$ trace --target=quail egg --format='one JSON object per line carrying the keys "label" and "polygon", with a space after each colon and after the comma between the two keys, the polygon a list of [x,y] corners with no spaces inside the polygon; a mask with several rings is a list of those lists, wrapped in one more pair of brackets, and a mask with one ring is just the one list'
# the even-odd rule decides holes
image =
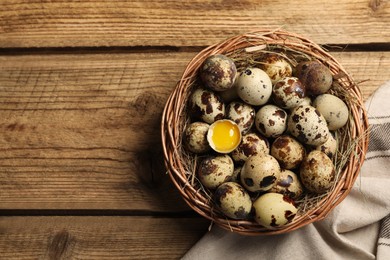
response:
{"label": "quail egg", "polygon": [[233,174],[234,169],[234,165],[233,161],[229,155],[220,155],[216,156],[209,156],[205,158],[201,161],[197,172],[199,179],[204,186],[210,189],[214,189],[223,183],[229,181]]}
{"label": "quail egg", "polygon": [[205,122],[210,124],[217,120],[223,119],[225,116],[225,106],[223,102],[220,97],[213,92],[202,88],[197,88],[192,94],[189,101],[190,113],[192,116]]}
{"label": "quail egg", "polygon": [[274,138],[284,133],[286,129],[287,117],[287,113],[282,109],[274,105],[269,104],[260,108],[256,114],[255,121],[255,125],[258,131],[266,137],[272,137]]}
{"label": "quail egg", "polygon": [[326,66],[321,63],[317,61],[304,61],[299,63],[296,69],[296,75],[305,86],[308,95],[317,95],[326,93],[331,87],[333,81],[333,77],[331,71]]}
{"label": "quail egg", "polygon": [[276,82],[273,88],[273,99],[277,105],[283,108],[287,109],[291,109],[301,104],[306,96],[305,86],[300,82],[298,78],[294,77],[286,77]]}
{"label": "quail egg", "polygon": [[325,118],[320,114],[318,110],[311,106],[306,106],[300,105],[291,111],[291,115],[289,116],[287,126],[290,133],[302,143],[315,146],[320,145],[326,142],[329,136],[329,130]]}
{"label": "quail egg", "polygon": [[239,99],[239,97],[237,93],[237,88],[234,84],[230,89],[224,91],[218,92],[219,95],[226,104]]}
{"label": "quail egg", "polygon": [[255,119],[255,109],[251,106],[247,104],[240,102],[231,102],[226,108],[226,117],[231,120],[235,122],[239,127],[243,135],[249,131],[253,124]]}
{"label": "quail egg", "polygon": [[323,94],[316,97],[313,103],[313,105],[324,117],[328,125],[329,130],[336,130],[344,126],[347,122],[349,117],[349,113],[347,105],[339,97],[329,94]]}
{"label": "quail egg", "polygon": [[185,142],[187,148],[190,152],[197,153],[204,153],[210,150],[210,147],[207,140],[207,133],[209,129],[209,125],[207,123],[201,122],[194,122],[190,124],[186,127],[186,128],[184,136],[184,144]]}
{"label": "quail egg", "polygon": [[245,102],[251,105],[259,106],[267,103],[272,93],[272,84],[271,80],[267,74],[262,70],[258,68],[248,68],[239,74],[236,82],[237,92],[238,96]]}
{"label": "quail egg", "polygon": [[234,61],[226,56],[221,54],[217,54],[208,57],[203,63],[200,69],[200,76],[203,82],[211,89],[215,91],[223,91],[229,89],[233,86],[237,71]]}
{"label": "quail egg", "polygon": [[329,156],[327,157],[333,158],[333,157],[336,153],[338,148],[338,144],[336,139],[332,133],[330,133],[328,140],[324,143],[323,144],[316,147],[316,150],[319,150],[323,152]]}
{"label": "quail egg", "polygon": [[240,178],[242,167],[243,166],[238,166],[234,168],[233,174],[230,181],[240,183]]}
{"label": "quail egg", "polygon": [[255,133],[248,133],[242,137],[242,140],[239,146],[233,151],[231,155],[233,159],[236,163],[241,164],[245,162],[250,156],[257,154],[269,154],[270,150],[269,147],[269,143],[267,139],[259,134]]}
{"label": "quail egg", "polygon": [[275,139],[271,146],[271,155],[275,157],[278,161],[281,167],[285,169],[293,169],[298,167],[304,158],[306,153],[303,145],[289,135],[282,135]]}
{"label": "quail egg", "polygon": [[271,229],[282,226],[286,224],[291,222],[294,218],[297,212],[297,208],[296,208],[292,199],[284,195],[277,193],[267,193],[262,195],[254,201],[253,206],[255,210],[255,221],[261,225],[267,228]]}
{"label": "quail egg", "polygon": [[238,147],[241,141],[241,132],[237,124],[233,121],[226,119],[218,120],[211,124],[208,130],[207,135],[207,140],[211,148],[216,152],[226,154],[231,152]]}
{"label": "quail egg", "polygon": [[242,186],[235,182],[227,182],[220,185],[216,190],[214,194],[214,199],[217,206],[225,216],[234,219],[247,219],[250,214],[252,207],[252,202],[250,196],[246,190]]}
{"label": "quail egg", "polygon": [[323,193],[330,189],[335,179],[335,168],[332,161],[326,154],[322,152],[317,150],[312,150],[303,161],[300,168],[300,177],[303,185],[310,191],[316,193]]}
{"label": "quail egg", "polygon": [[244,164],[242,168],[241,175],[241,182],[246,189],[252,192],[265,191],[271,189],[274,184],[279,176],[281,170],[278,162],[273,156],[267,155],[256,154],[248,158]]}
{"label": "quail egg", "polygon": [[282,169],[281,172],[280,176],[277,178],[276,183],[271,189],[269,192],[271,192],[280,193],[289,197],[295,200],[299,198],[303,193],[303,187],[298,177],[293,171],[285,169]]}
{"label": "quail egg", "polygon": [[292,68],[288,61],[280,55],[272,53],[269,53],[264,56],[261,60],[262,63],[261,67],[267,74],[270,78],[273,84],[279,80],[285,77],[291,76],[292,74]]}

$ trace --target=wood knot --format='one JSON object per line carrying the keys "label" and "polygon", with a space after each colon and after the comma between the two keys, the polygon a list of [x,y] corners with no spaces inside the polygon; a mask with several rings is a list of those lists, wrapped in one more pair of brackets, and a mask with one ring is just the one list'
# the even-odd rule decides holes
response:
{"label": "wood knot", "polygon": [[51,259],[62,259],[67,255],[69,254],[66,253],[71,251],[69,250],[74,239],[73,238],[69,232],[65,230],[63,230],[57,233],[56,233],[54,237],[49,241],[48,246],[48,258]]}
{"label": "wood knot", "polygon": [[133,105],[135,109],[140,115],[144,115],[149,112],[152,112],[156,110],[156,108],[160,109],[160,105],[161,101],[159,99],[155,94],[147,92],[144,92],[137,97],[133,104]]}
{"label": "wood knot", "polygon": [[382,4],[382,1],[380,0],[371,0],[369,1],[369,5],[370,9],[374,12],[376,12],[381,8]]}

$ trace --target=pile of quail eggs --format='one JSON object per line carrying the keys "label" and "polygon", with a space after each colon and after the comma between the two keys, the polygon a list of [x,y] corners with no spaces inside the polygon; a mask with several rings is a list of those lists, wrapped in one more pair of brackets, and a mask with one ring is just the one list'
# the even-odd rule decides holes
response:
{"label": "pile of quail eggs", "polygon": [[[297,214],[297,201],[306,194],[322,194],[327,192],[335,182],[335,168],[332,158],[337,151],[338,145],[333,132],[347,124],[349,114],[349,110],[345,102],[335,95],[330,94],[333,78],[330,69],[317,60],[299,62],[295,67],[283,56],[276,53],[265,53],[257,64],[261,65],[237,69],[235,62],[227,56],[220,54],[209,56],[200,67],[198,84],[191,93],[188,103],[190,122],[186,127],[184,135],[185,148],[191,153],[197,154],[200,159],[196,171],[197,177],[204,187],[213,194],[213,204],[229,219],[253,219],[262,226],[272,229],[290,223]],[[216,132],[215,123],[230,124],[225,137],[223,132]]]}

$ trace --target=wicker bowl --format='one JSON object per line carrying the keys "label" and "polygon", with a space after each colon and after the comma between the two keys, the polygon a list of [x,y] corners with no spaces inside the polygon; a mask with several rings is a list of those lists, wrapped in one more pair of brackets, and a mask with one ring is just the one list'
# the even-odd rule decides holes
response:
{"label": "wicker bowl", "polygon": [[[277,234],[289,232],[324,218],[348,195],[358,175],[366,154],[368,143],[368,120],[359,88],[347,71],[324,49],[310,40],[290,32],[279,30],[272,31],[260,30],[230,38],[217,44],[208,47],[201,51],[190,61],[177,85],[169,97],[163,112],[161,130],[165,164],[172,181],[188,205],[201,215],[225,229],[245,235],[262,235]],[[226,218],[214,205],[211,191],[205,189],[197,179],[195,174],[198,158],[188,153],[181,145],[184,129],[189,121],[187,112],[186,104],[197,79],[200,66],[207,57],[214,54],[223,54],[236,60],[242,66],[246,66],[255,61],[257,56],[270,51],[284,53],[292,63],[296,62],[300,59],[310,60],[314,59],[320,61],[330,69],[334,77],[331,93],[343,99],[350,111],[350,115],[347,125],[336,131],[336,138],[339,144],[337,156],[333,159],[336,166],[336,181],[329,192],[320,196],[306,195],[298,208],[298,213],[291,223],[271,230],[263,227],[252,220],[235,220]]]}

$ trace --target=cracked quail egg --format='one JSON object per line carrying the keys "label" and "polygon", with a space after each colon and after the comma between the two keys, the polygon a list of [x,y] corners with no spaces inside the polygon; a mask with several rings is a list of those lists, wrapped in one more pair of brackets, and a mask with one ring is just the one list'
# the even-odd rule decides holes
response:
{"label": "cracked quail egg", "polygon": [[274,105],[269,104],[264,106],[260,108],[256,114],[255,121],[255,125],[258,131],[266,137],[272,137],[274,138],[284,133],[286,129],[287,117],[287,113],[282,109]]}
{"label": "cracked quail egg", "polygon": [[303,187],[298,177],[293,171],[285,169],[282,169],[280,175],[277,179],[275,184],[271,189],[269,192],[273,192],[282,194],[287,196],[293,199],[297,199],[298,198],[302,195],[303,191]]}
{"label": "cracked quail egg", "polygon": [[253,206],[255,210],[255,221],[261,225],[265,227],[270,229],[285,225],[286,224],[291,222],[297,213],[297,209],[294,204],[294,201],[290,198],[284,195],[277,193],[267,193],[262,195],[254,201]]}
{"label": "cracked quail egg", "polygon": [[246,190],[242,186],[235,182],[227,182],[220,185],[216,190],[214,194],[214,199],[217,206],[225,216],[229,217],[233,219],[247,219],[251,212],[252,206],[252,202],[250,196]]}
{"label": "cracked quail egg", "polygon": [[201,161],[197,172],[199,179],[204,186],[210,189],[214,189],[223,183],[229,181],[233,174],[234,169],[234,165],[233,161],[229,155],[220,155],[216,156],[209,156],[205,158]]}
{"label": "cracked quail egg", "polygon": [[252,126],[254,122],[255,118],[255,111],[253,107],[247,104],[240,102],[231,102],[226,108],[226,117],[231,120],[235,122],[239,127],[242,133],[243,134],[247,133]]}
{"label": "cracked quail egg", "polygon": [[190,98],[189,103],[190,110],[190,114],[197,119],[199,119],[209,124],[210,124],[217,120],[225,118],[225,106],[223,102],[220,97],[213,92],[202,88],[195,89]]}
{"label": "cracked quail egg", "polygon": [[288,61],[280,55],[272,53],[269,53],[264,56],[261,60],[262,66],[261,64],[261,69],[263,69],[267,74],[270,78],[273,84],[279,80],[285,77],[291,76],[292,74],[292,68]]}
{"label": "cracked quail egg", "polygon": [[240,98],[245,102],[251,105],[259,106],[267,103],[272,93],[272,84],[271,80],[267,74],[262,70],[258,68],[248,68],[241,72],[238,77],[236,81],[237,93]]}
{"label": "cracked quail egg", "polygon": [[207,140],[207,133],[209,129],[209,125],[207,123],[201,122],[194,122],[190,124],[186,127],[186,128],[184,136],[184,144],[185,142],[187,148],[190,152],[197,153],[204,153],[210,150],[210,147]]}
{"label": "cracked quail egg", "polygon": [[241,141],[241,132],[238,126],[234,121],[226,119],[218,120],[211,124],[208,131],[207,136],[207,140],[211,148],[216,152],[226,154],[231,152],[238,147]]}
{"label": "cracked quail egg", "polygon": [[203,63],[200,69],[200,76],[203,82],[211,89],[215,91],[223,91],[229,89],[233,86],[236,76],[237,70],[234,61],[228,57],[224,55],[220,54],[216,54],[208,57]]}
{"label": "cracked quail egg", "polygon": [[335,168],[332,161],[326,154],[322,152],[317,150],[312,150],[305,158],[302,163],[300,167],[300,177],[303,185],[310,191],[316,193],[323,193],[327,191],[331,187],[334,182],[335,178]]}
{"label": "cracked quail egg", "polygon": [[271,189],[279,175],[281,170],[278,162],[275,158],[270,155],[258,154],[251,156],[247,159],[242,168],[241,175],[241,182],[246,189],[252,192],[262,191],[266,191]]}
{"label": "cracked quail egg", "polygon": [[271,146],[271,155],[275,157],[278,161],[281,167],[287,169],[292,169],[297,168],[304,158],[306,153],[305,149],[303,145],[289,135],[282,135],[275,139]]}
{"label": "cracked quail egg", "polygon": [[242,140],[238,147],[233,151],[231,155],[233,159],[236,163],[241,164],[245,162],[250,156],[257,154],[269,154],[270,151],[269,144],[268,140],[264,137],[259,134],[255,133],[249,133],[244,135],[243,134]]}
{"label": "cracked quail egg", "polygon": [[277,81],[273,87],[273,99],[278,106],[285,109],[291,109],[301,104],[304,100],[306,93],[305,86],[300,82],[298,78],[294,77],[286,77],[278,81]]}
{"label": "cracked quail egg", "polygon": [[329,136],[329,130],[325,118],[320,114],[318,110],[311,106],[300,105],[293,109],[288,119],[287,127],[289,132],[302,143],[315,146],[320,145],[326,142]]}
{"label": "cracked quail egg", "polygon": [[328,125],[329,130],[336,130],[344,126],[347,122],[349,117],[349,113],[347,105],[339,97],[329,94],[323,94],[316,97],[313,103],[313,105],[324,117]]}

